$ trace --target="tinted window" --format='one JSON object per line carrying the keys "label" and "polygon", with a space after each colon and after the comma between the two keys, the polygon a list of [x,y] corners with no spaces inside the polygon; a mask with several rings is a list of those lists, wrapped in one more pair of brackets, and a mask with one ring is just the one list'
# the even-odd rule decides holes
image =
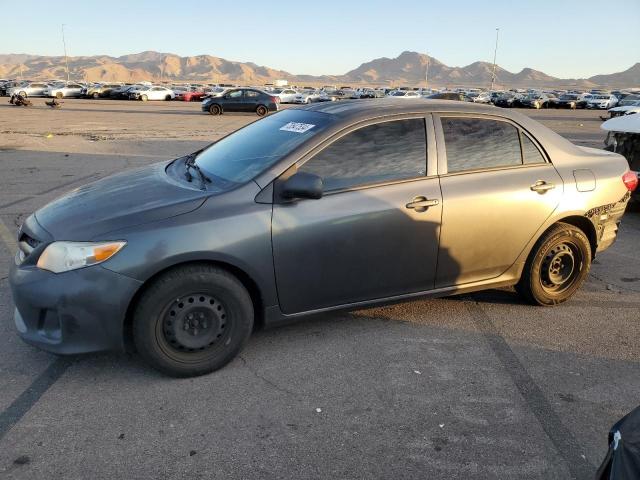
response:
{"label": "tinted window", "polygon": [[522,142],[522,146],[524,163],[527,164],[545,163],[545,158],[536,146],[531,140],[528,136],[523,133],[521,134]]}
{"label": "tinted window", "polygon": [[240,98],[242,95],[242,90],[237,90],[229,93],[228,96],[230,98]]}
{"label": "tinted window", "polygon": [[239,183],[243,183],[251,179],[272,165],[301,144],[325,129],[334,120],[331,115],[292,109],[282,111],[259,120],[222,139],[209,147],[197,156],[196,162],[205,172],[213,177],[213,182],[218,177],[224,180]]}
{"label": "tinted window", "polygon": [[508,123],[494,120],[471,118],[442,118],[441,121],[445,139],[448,169],[449,173],[497,167],[521,165],[522,163],[518,129]]}
{"label": "tinted window", "polygon": [[376,124],[364,127],[348,134],[330,145],[304,164],[300,170],[318,175],[323,178],[325,191],[347,188],[362,185],[424,176],[426,172],[426,140],[424,119],[408,119]]}
{"label": "tinted window", "polygon": [[251,98],[256,98],[260,95],[259,92],[251,90],[247,90],[245,93],[246,97]]}

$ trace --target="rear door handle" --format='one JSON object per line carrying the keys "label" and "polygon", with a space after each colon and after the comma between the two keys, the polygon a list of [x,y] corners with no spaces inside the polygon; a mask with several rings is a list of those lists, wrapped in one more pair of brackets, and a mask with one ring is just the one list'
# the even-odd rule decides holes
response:
{"label": "rear door handle", "polygon": [[422,212],[426,211],[430,207],[435,206],[439,204],[439,199],[428,199],[423,196],[416,196],[412,202],[406,204],[406,208],[415,210],[417,212]]}
{"label": "rear door handle", "polygon": [[541,180],[538,180],[537,182],[530,186],[531,190],[540,193],[538,194],[543,194],[547,192],[547,191],[555,188],[555,184]]}

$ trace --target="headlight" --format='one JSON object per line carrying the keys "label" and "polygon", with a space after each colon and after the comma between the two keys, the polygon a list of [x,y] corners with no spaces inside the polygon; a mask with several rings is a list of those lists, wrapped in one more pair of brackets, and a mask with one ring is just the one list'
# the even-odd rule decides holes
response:
{"label": "headlight", "polygon": [[90,242],[71,242],[61,241],[59,242],[54,242],[47,246],[39,258],[37,264],[39,268],[50,271],[54,273],[60,273],[101,263],[109,259],[125,246],[126,242],[122,241],[94,243]]}

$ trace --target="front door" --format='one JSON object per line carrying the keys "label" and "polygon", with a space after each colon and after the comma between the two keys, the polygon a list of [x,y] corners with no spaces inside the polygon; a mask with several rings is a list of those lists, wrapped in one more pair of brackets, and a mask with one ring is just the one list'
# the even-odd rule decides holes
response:
{"label": "front door", "polygon": [[239,112],[243,111],[244,107],[243,100],[244,97],[243,90],[234,90],[224,95],[225,101],[223,104],[223,109],[227,111],[232,111]]}
{"label": "front door", "polygon": [[321,199],[274,204],[272,223],[272,237],[275,273],[281,309],[288,314],[417,292],[432,289],[434,285],[442,204],[438,178],[426,176],[427,156],[424,118],[406,118],[367,125],[354,130],[331,143],[299,167],[298,171],[316,174],[323,178],[325,194]]}
{"label": "front door", "polygon": [[501,275],[512,265],[534,235],[559,204],[563,189],[562,179],[531,138],[513,123],[490,117],[443,116],[441,122],[444,145],[438,145],[439,150],[446,150],[446,173],[440,178],[443,198],[442,228],[436,288],[491,279]]}

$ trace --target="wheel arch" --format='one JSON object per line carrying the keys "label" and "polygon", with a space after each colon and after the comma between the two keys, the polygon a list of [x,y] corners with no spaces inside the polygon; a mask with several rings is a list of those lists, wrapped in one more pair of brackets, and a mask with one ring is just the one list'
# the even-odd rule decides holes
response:
{"label": "wheel arch", "polygon": [[558,223],[566,223],[574,226],[584,232],[590,242],[592,259],[595,258],[598,243],[596,230],[594,225],[587,217],[576,215],[573,215],[564,217],[557,220],[547,228],[550,228]]}
{"label": "wheel arch", "polygon": [[123,322],[122,335],[122,339],[125,351],[134,351],[133,336],[133,313],[140,298],[143,294],[156,279],[171,270],[182,267],[195,264],[205,264],[218,267],[223,269],[235,276],[247,290],[251,298],[254,310],[254,325],[259,328],[264,325],[264,300],[262,292],[257,282],[245,271],[241,268],[226,261],[207,259],[198,259],[179,262],[168,266],[156,272],[143,282],[131,298],[127,307]]}

